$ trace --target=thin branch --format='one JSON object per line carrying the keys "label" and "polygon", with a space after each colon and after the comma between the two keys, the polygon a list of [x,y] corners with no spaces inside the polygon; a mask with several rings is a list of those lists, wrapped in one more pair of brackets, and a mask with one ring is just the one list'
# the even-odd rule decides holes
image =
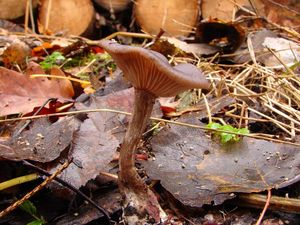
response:
{"label": "thin branch", "polygon": [[260,215],[259,219],[257,221],[256,225],[260,225],[267,210],[270,203],[271,195],[271,191],[270,189],[266,190],[268,191],[267,199],[265,205],[261,214]]}

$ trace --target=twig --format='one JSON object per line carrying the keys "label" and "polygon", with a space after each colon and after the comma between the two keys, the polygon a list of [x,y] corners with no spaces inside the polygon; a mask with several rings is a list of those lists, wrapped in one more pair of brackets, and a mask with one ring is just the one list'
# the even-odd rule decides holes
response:
{"label": "twig", "polygon": [[[104,39],[109,40],[114,38],[118,36],[132,37],[139,38],[147,38],[152,39],[156,37],[148,34],[138,33],[125,32],[119,31],[120,32],[116,32],[104,38]],[[98,45],[98,42],[97,43]]]}
{"label": "twig", "polygon": [[54,75],[40,74],[34,74],[29,76],[31,77],[29,78],[36,78],[45,77],[59,79],[64,79],[69,80],[83,84],[88,84],[86,85],[92,84],[88,81],[86,81],[71,77],[62,76],[58,75]]}
{"label": "twig", "polygon": [[56,172],[49,177],[44,180],[41,184],[36,187],[19,200],[14,203],[8,207],[4,210],[0,212],[0,218],[6,215],[21,205],[39,191],[49,183],[57,176],[66,168],[69,166],[70,162],[68,161],[66,161]]}
{"label": "twig", "polygon": [[25,35],[28,31],[29,16],[30,5],[30,1],[32,0],[26,0],[26,5],[25,16],[24,25],[25,31]]}
{"label": "twig", "polygon": [[[300,214],[300,199],[293,198],[289,198],[276,196],[272,196],[269,203],[269,210],[281,211],[282,212],[293,213]],[[265,206],[266,202],[267,196],[262,194],[256,194],[250,193],[252,194],[239,194],[236,200],[233,200],[234,203],[238,205],[249,207],[258,208],[262,208]]]}
{"label": "twig", "polygon": [[[44,115],[30,116],[26,117],[16,118],[6,119],[0,120],[0,123],[3,122],[19,121],[20,120],[33,119],[49,117],[54,116],[73,115],[82,113],[101,112],[109,112],[122,114],[131,116],[131,113],[126,112],[122,111],[104,108],[99,108],[101,109],[92,109],[86,110],[74,111],[55,113]],[[265,140],[270,141],[277,143],[280,143],[287,144],[295,146],[300,146],[300,143],[294,143],[277,139],[268,138],[263,136],[259,136],[253,133],[249,134],[242,134],[230,131],[223,131],[221,132],[232,134],[236,134],[236,135]],[[216,129],[208,128],[205,126],[198,125],[181,122],[168,120],[154,117],[150,117],[150,120],[159,121],[171,124],[179,125],[194,128],[210,131],[215,131],[213,132],[219,131]]]}
{"label": "twig", "polygon": [[205,94],[203,94],[203,97],[205,104],[208,116],[209,122],[210,124],[212,121],[212,117],[210,108]]}
{"label": "twig", "polygon": [[259,218],[256,223],[256,225],[260,225],[265,214],[267,210],[270,203],[271,195],[271,191],[270,189],[266,190],[268,191],[268,193],[265,205],[262,212],[261,213]]}

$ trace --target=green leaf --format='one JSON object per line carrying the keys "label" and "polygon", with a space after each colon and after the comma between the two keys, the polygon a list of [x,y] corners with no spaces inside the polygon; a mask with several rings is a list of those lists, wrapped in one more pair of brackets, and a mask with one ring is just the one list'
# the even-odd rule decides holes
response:
{"label": "green leaf", "polygon": [[228,142],[232,140],[233,140],[235,135],[234,134],[230,134],[222,132],[221,134],[220,132],[221,141],[223,144]]}
{"label": "green leaf", "polygon": [[250,133],[248,129],[246,128],[240,128],[242,129],[237,129],[237,132],[240,134],[249,134]]}
{"label": "green leaf", "polygon": [[35,219],[37,220],[34,220],[29,223],[26,224],[28,225],[41,225],[45,224],[45,221],[40,219]]}
{"label": "green leaf", "polygon": [[212,122],[208,124],[207,123],[207,127],[213,129],[219,129],[223,126],[221,124],[213,122]]}
{"label": "green leaf", "polygon": [[[240,128],[240,129],[232,127],[231,125],[223,125],[213,122],[212,122],[207,125],[208,128],[219,130],[217,131],[213,131],[213,134],[218,137],[220,138],[221,143],[226,144],[224,143],[232,142],[236,142],[240,140],[239,134],[243,135],[244,134],[248,134],[250,133],[248,129],[246,128]],[[231,133],[226,133],[228,132],[233,132]],[[236,134],[231,134],[234,133]],[[222,132],[223,131],[225,132]]]}
{"label": "green leaf", "polygon": [[20,208],[21,209],[31,215],[35,215],[37,213],[37,209],[36,208],[32,202],[28,200],[26,200],[23,204],[19,206]]}
{"label": "green leaf", "polygon": [[46,57],[44,61],[40,62],[41,67],[45,70],[48,70],[52,68],[53,66],[58,65],[63,61],[66,59],[60,52],[53,52],[52,54]]}

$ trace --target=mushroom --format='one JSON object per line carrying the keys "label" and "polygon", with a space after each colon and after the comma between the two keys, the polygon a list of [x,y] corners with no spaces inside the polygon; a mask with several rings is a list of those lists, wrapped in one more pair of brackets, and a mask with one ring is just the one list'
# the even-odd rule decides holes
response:
{"label": "mushroom", "polygon": [[103,40],[98,44],[107,51],[112,57],[119,68],[123,71],[124,75],[132,84],[135,89],[135,100],[132,118],[126,133],[120,150],[119,165],[119,188],[124,197],[124,215],[129,224],[138,224],[145,218],[153,218],[157,223],[160,220],[162,211],[154,194],[142,180],[139,176],[135,168],[135,153],[137,146],[149,120],[156,97],[168,97],[177,95],[179,93],[192,88],[201,88],[205,89],[209,88],[209,83],[199,69],[191,64],[182,64],[172,67],[164,56],[157,52],[139,47],[121,45],[115,42],[106,40]]}

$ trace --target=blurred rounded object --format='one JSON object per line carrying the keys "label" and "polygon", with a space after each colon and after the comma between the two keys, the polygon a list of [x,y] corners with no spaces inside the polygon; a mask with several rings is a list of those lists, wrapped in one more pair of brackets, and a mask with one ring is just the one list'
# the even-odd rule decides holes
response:
{"label": "blurred rounded object", "polygon": [[137,22],[141,27],[144,31],[150,34],[155,35],[159,33],[161,29],[164,30],[166,35],[171,36],[186,36],[191,33],[197,22],[198,17],[199,13],[199,7],[198,0],[155,0],[150,1],[146,0],[135,0],[134,13]]}
{"label": "blurred rounded object", "polygon": [[91,0],[42,0],[39,12],[38,28],[40,33],[51,34],[61,32],[66,35],[80,35],[87,31],[92,23],[94,19],[94,9]]}
{"label": "blurred rounded object", "polygon": [[[10,20],[11,19],[15,19],[24,15],[26,10],[26,8],[27,0],[0,0],[0,19],[6,19]],[[38,2],[38,0],[32,0],[32,5],[34,9],[37,6]]]}
{"label": "blurred rounded object", "polygon": [[106,9],[109,11],[116,12],[122,11],[122,10],[126,9],[126,8],[130,2],[130,0],[94,0],[97,4]]}

